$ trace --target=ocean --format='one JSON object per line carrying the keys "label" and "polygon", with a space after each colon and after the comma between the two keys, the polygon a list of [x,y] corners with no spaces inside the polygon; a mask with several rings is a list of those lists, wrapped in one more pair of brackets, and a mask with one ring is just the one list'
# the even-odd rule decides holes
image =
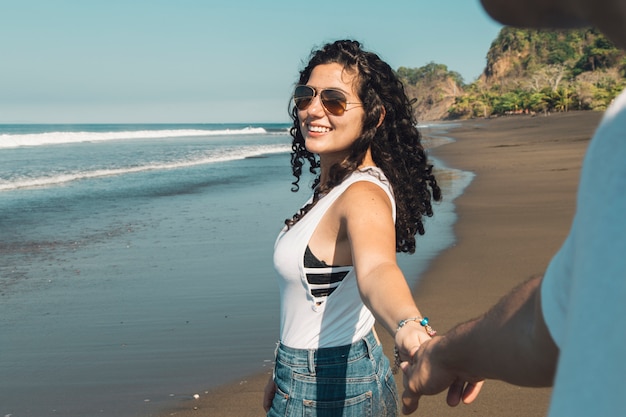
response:
{"label": "ocean", "polygon": [[[36,416],[148,416],[213,387],[236,381],[270,368],[278,332],[278,290],[272,263],[273,242],[284,221],[309,197],[310,176],[301,180],[301,192],[291,193],[290,142],[287,124],[190,124],[100,125],[0,125],[0,416]],[[450,168],[435,160],[445,200],[435,206],[435,216],[426,221],[427,235],[419,237],[416,255],[399,255],[399,262],[411,286],[415,284],[431,259],[455,242],[452,229],[455,219],[453,202],[471,180],[472,174]]]}

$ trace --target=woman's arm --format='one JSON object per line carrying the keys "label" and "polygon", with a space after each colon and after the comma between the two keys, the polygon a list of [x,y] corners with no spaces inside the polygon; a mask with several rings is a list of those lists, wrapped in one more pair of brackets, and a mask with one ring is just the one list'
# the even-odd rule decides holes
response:
{"label": "woman's arm", "polygon": [[386,193],[378,185],[365,181],[351,185],[341,198],[340,217],[345,224],[360,293],[362,300],[374,315],[376,319],[395,339],[402,358],[408,358],[422,343],[430,338],[419,322],[411,321],[396,332],[399,322],[406,319],[421,316],[405,278],[396,261],[396,240],[391,203]]}

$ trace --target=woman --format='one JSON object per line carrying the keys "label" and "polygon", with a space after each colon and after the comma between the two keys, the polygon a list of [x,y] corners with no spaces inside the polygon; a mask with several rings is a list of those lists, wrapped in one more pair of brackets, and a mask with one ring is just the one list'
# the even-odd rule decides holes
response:
{"label": "woman", "polygon": [[391,369],[373,328],[376,320],[394,336],[400,358],[407,359],[434,333],[417,308],[405,279],[396,262],[396,251],[414,253],[416,233],[424,234],[422,216],[432,216],[431,199],[440,200],[440,191],[420,141],[410,102],[393,70],[375,54],[364,51],[357,41],[337,41],[314,52],[307,66],[302,71],[293,95],[292,162],[294,191],[298,190],[302,167],[308,162],[310,172],[317,174],[310,201],[289,220],[276,241],[274,263],[280,277],[281,303],[281,326],[274,373],[265,390],[264,407],[270,416],[301,415],[334,416],[397,416],[397,392]]}

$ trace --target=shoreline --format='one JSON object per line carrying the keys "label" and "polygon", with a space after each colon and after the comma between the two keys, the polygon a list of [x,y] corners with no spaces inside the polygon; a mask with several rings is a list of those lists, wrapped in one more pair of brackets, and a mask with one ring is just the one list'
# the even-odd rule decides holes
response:
{"label": "shoreline", "polygon": [[[445,135],[455,140],[435,148],[429,152],[450,167],[471,172],[476,176],[454,203],[458,218],[454,225],[455,243],[431,261],[412,291],[421,311],[430,317],[433,325],[441,334],[458,323],[483,313],[510,290],[533,275],[541,274],[567,234],[574,211],[579,172],[585,149],[603,113],[597,112],[572,112],[543,116],[514,116],[453,122]],[[459,416],[471,415],[532,416],[546,415],[551,389],[521,388],[497,381],[487,381],[478,399],[471,405],[453,409],[445,405],[445,393],[422,399],[416,415]],[[156,415],[185,417],[189,416],[212,415],[240,417],[264,415],[261,405],[263,389],[272,370],[266,370],[236,382],[199,393],[199,398],[182,401]],[[394,351],[391,336],[379,329],[379,335],[388,356]],[[401,394],[402,378],[400,374],[395,377]]]}

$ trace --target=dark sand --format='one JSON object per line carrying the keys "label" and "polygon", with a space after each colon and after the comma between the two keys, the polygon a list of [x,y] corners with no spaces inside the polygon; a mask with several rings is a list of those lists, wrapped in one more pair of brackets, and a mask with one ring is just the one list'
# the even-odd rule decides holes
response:
{"label": "dark sand", "polygon": [[[456,141],[433,150],[433,154],[452,167],[474,172],[476,176],[463,195],[456,200],[458,220],[455,225],[456,243],[437,257],[422,276],[414,292],[418,306],[440,333],[461,322],[481,314],[515,286],[533,275],[543,273],[550,259],[565,238],[574,213],[576,188],[583,156],[589,141],[601,117],[598,112],[574,112],[547,116],[515,116],[486,120],[463,121],[448,132]],[[416,415],[444,417],[449,416],[541,416],[546,414],[551,389],[522,388],[496,381],[488,381],[474,404],[450,408],[445,403],[445,393],[422,399]],[[230,417],[265,416],[261,405],[267,372],[199,394],[199,399],[187,400],[163,412],[160,416],[211,416]],[[392,338],[379,329],[387,355],[393,352]],[[396,380],[402,393],[402,381],[400,373]]]}

